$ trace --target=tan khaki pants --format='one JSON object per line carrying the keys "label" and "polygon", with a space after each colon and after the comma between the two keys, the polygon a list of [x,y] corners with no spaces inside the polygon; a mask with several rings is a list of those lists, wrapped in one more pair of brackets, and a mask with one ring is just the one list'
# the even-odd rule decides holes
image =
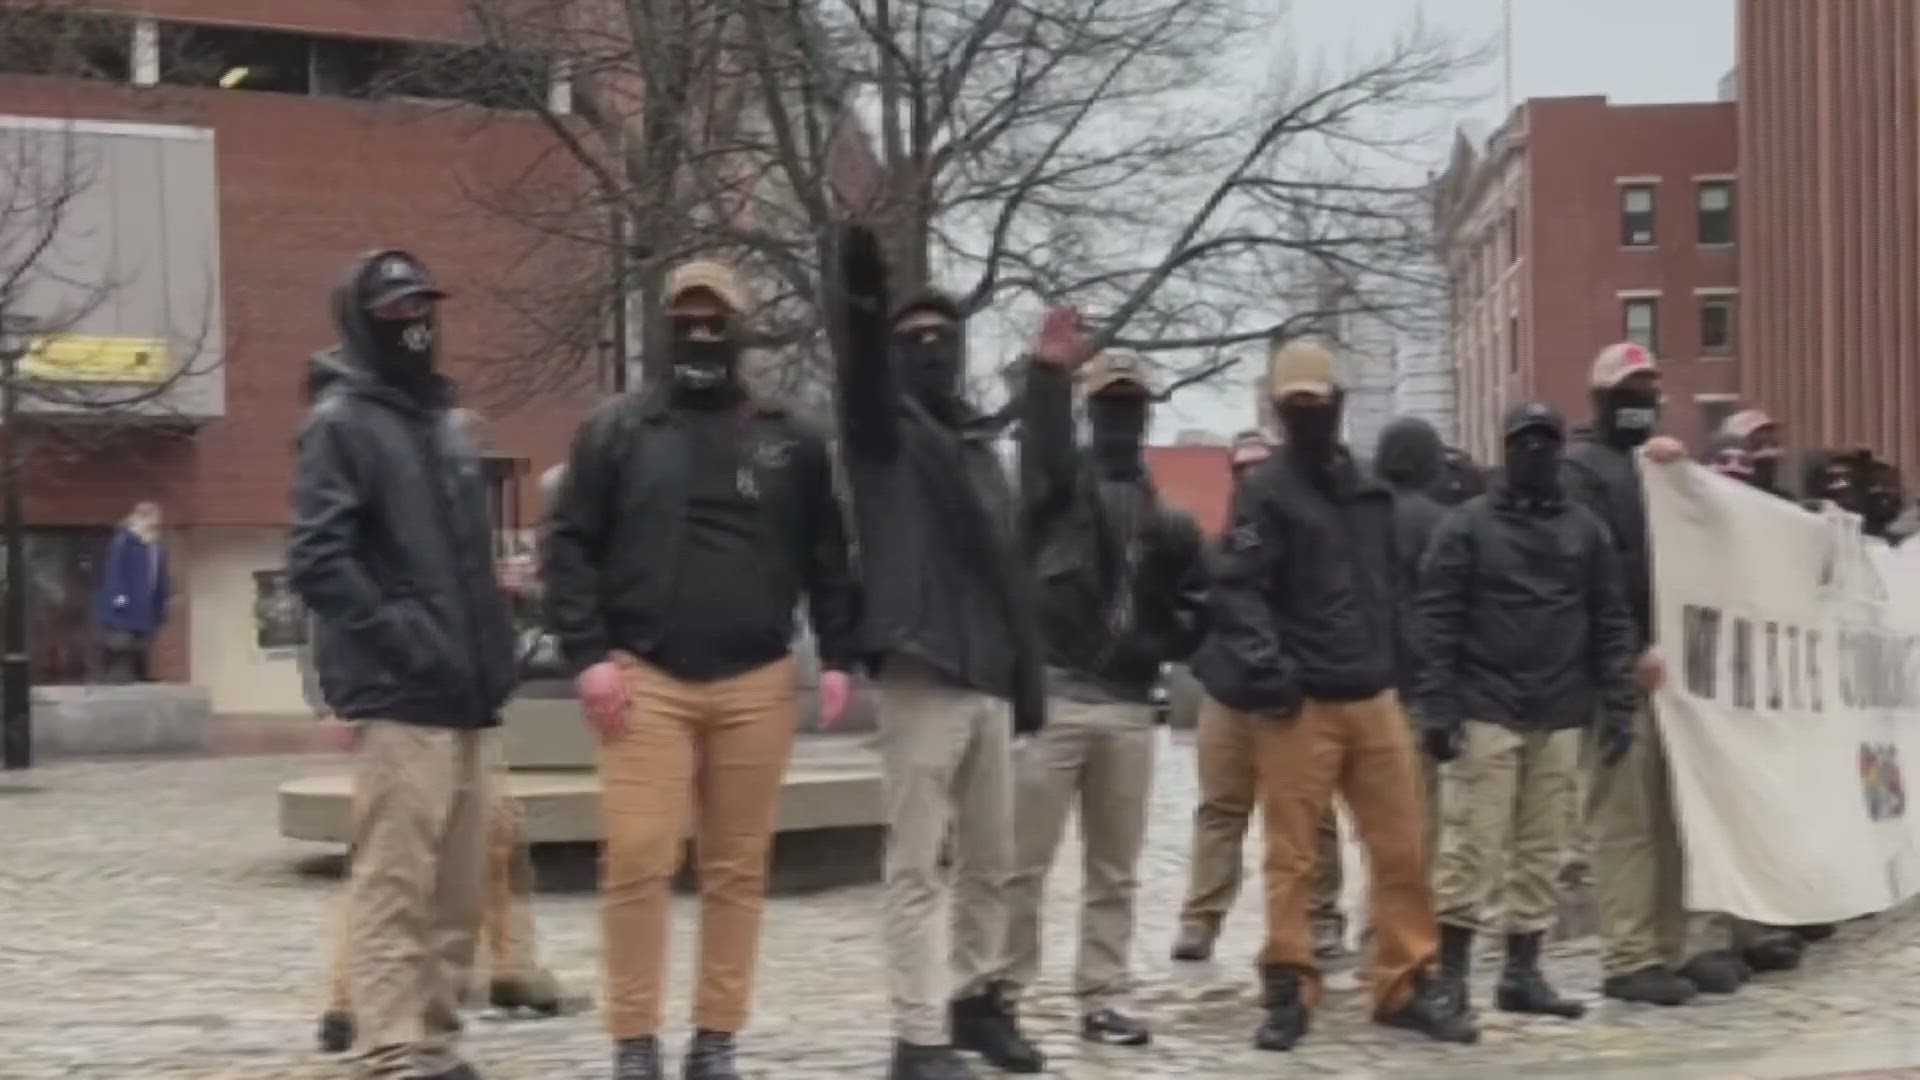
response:
{"label": "tan khaki pants", "polygon": [[1491,933],[1540,933],[1551,929],[1558,915],[1558,872],[1579,812],[1577,800],[1583,730],[1519,733],[1498,724],[1468,722],[1462,756],[1440,767],[1441,836],[1433,873],[1439,922]]}
{"label": "tan khaki pants", "polygon": [[354,757],[355,850],[350,883],[351,999],[355,1006],[359,1071],[366,1077],[433,1075],[453,1068],[458,1006],[471,973],[485,893],[488,809],[493,802],[490,764],[496,760],[498,732],[437,729],[395,722],[365,721]]}
{"label": "tan khaki pants", "polygon": [[797,716],[795,663],[788,658],[736,677],[708,683],[685,683],[640,660],[621,659],[632,703],[626,734],[599,751],[604,835],[602,904],[609,1032],[616,1040],[655,1034],[661,1029],[671,882],[680,864],[692,812],[701,905],[699,972],[693,1020],[698,1029],[732,1033],[744,1027],[751,1000],[762,920],[768,858],[782,781],[790,759]]}
{"label": "tan khaki pants", "polygon": [[[488,823],[487,891],[482,920],[482,938],[485,945],[490,979],[529,978],[538,971],[537,948],[531,904],[534,876],[519,806],[508,790],[505,777],[495,774],[495,795]],[[351,1012],[350,971],[350,903],[348,890],[341,890],[334,906],[326,1011]]]}
{"label": "tan khaki pants", "polygon": [[[1196,758],[1200,784],[1200,801],[1195,811],[1189,870],[1189,885],[1181,916],[1182,923],[1216,931],[1236,899],[1243,879],[1243,842],[1256,802],[1256,776],[1252,722],[1208,697],[1203,697],[1196,735]],[[1338,926],[1344,922],[1339,903],[1343,885],[1343,867],[1337,816],[1330,806],[1317,831],[1316,870],[1309,914],[1315,924]]]}
{"label": "tan khaki pants", "polygon": [[[913,1044],[936,1045],[949,1042],[948,1002],[983,991],[1002,967],[1006,929],[1006,886],[1014,861],[1011,709],[1001,699],[940,684],[922,666],[892,660],[880,682],[880,745],[888,836],[885,856],[884,943],[896,1038]],[[951,919],[951,956],[942,956],[942,922]],[[940,859],[950,849],[953,865],[951,892]]]}
{"label": "tan khaki pants", "polygon": [[1266,830],[1265,874],[1267,933],[1261,966],[1290,970],[1304,977],[1303,998],[1310,1008],[1320,1002],[1321,982],[1308,923],[1309,894],[1316,861],[1316,834],[1337,790],[1343,798],[1367,855],[1370,874],[1369,913],[1372,927],[1371,988],[1376,1012],[1400,1009],[1410,996],[1414,980],[1432,965],[1438,946],[1423,837],[1425,796],[1409,726],[1395,695],[1389,691],[1358,703],[1308,700],[1293,719],[1246,717],[1254,726],[1260,797]]}
{"label": "tan khaki pants", "polygon": [[1116,703],[1093,704],[1056,698],[1049,703],[1047,727],[1015,745],[1015,868],[1007,892],[1008,922],[1006,964],[999,978],[1017,988],[1032,986],[1040,967],[1044,886],[1071,811],[1077,806],[1083,845],[1083,890],[1079,951],[1073,988],[1087,1011],[1119,1004],[1132,986],[1130,958],[1139,880],[1136,871],[1145,836],[1157,734],[1151,706]]}

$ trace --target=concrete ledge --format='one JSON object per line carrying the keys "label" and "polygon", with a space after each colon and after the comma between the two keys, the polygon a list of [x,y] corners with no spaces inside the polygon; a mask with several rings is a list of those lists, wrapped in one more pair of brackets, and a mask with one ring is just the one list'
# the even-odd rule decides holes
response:
{"label": "concrete ledge", "polygon": [[149,683],[125,685],[34,687],[32,697],[35,749],[49,757],[141,755],[206,752],[213,719],[210,696],[205,689],[190,685]]}

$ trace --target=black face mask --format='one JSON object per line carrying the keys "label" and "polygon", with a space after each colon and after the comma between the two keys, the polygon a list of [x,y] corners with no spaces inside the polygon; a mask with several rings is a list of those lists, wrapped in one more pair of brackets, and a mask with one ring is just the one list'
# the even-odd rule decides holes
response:
{"label": "black face mask", "polygon": [[1560,440],[1542,432],[1523,432],[1505,443],[1505,481],[1509,491],[1524,498],[1541,500],[1556,499],[1560,493],[1559,481],[1562,446]]}
{"label": "black face mask", "polygon": [[1311,456],[1329,455],[1337,447],[1342,415],[1342,404],[1338,400],[1330,402],[1301,403],[1297,402],[1277,404],[1275,408],[1276,414],[1285,432],[1287,446],[1296,451]]}
{"label": "black face mask", "polygon": [[1902,512],[1902,497],[1899,491],[1876,488],[1867,492],[1862,502],[1863,531],[1871,535],[1883,535]]}
{"label": "black face mask", "polygon": [[1659,416],[1660,398],[1658,391],[1639,387],[1620,386],[1599,391],[1597,395],[1597,428],[1609,444],[1621,449],[1633,449],[1645,443],[1654,435]]}
{"label": "black face mask", "polygon": [[1144,471],[1142,450],[1150,416],[1150,406],[1144,394],[1095,394],[1087,400],[1093,455],[1104,477],[1117,480],[1138,478]]}
{"label": "black face mask", "polygon": [[670,392],[675,403],[697,408],[715,408],[727,406],[738,400],[740,393],[738,374],[739,348],[734,342],[726,340],[700,340],[677,338],[671,344],[671,360],[669,368]]}
{"label": "black face mask", "polygon": [[434,372],[437,331],[435,319],[431,315],[412,319],[382,319],[369,316],[365,323],[374,354],[370,359],[380,377],[395,384],[410,387],[422,385],[430,379]]}
{"label": "black face mask", "polygon": [[942,421],[956,421],[961,413],[961,387],[965,365],[960,332],[957,326],[946,325],[895,333],[893,345],[896,375],[901,390]]}
{"label": "black face mask", "polygon": [[1749,459],[1751,470],[1748,480],[1753,486],[1770,491],[1776,490],[1780,458],[1777,452],[1750,455]]}

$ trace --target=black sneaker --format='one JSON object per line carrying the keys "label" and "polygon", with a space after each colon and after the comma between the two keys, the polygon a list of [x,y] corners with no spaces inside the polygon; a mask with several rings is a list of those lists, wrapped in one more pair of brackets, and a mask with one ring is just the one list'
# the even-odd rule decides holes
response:
{"label": "black sneaker", "polygon": [[1256,1032],[1254,1043],[1256,1049],[1279,1052],[1290,1051],[1306,1033],[1310,1024],[1310,1016],[1302,995],[1302,977],[1296,972],[1279,968],[1268,968],[1263,973],[1263,1020]]}
{"label": "black sneaker", "polygon": [[735,1040],[731,1033],[701,1030],[695,1033],[683,1063],[683,1080],[741,1080],[735,1064]]}
{"label": "black sneaker", "polygon": [[1506,963],[1496,990],[1496,1005],[1502,1011],[1523,1014],[1551,1016],[1567,1019],[1580,1019],[1587,1012],[1584,1004],[1561,997],[1546,980],[1540,966],[1540,955],[1543,935],[1538,933],[1509,935],[1507,939]]}
{"label": "black sneaker", "polygon": [[1627,975],[1608,977],[1603,984],[1603,995],[1621,1001],[1667,1007],[1675,1007],[1687,1004],[1697,996],[1698,991],[1693,983],[1656,964]]}
{"label": "black sneaker", "polygon": [[1807,924],[1791,928],[1794,933],[1809,943],[1816,943],[1823,942],[1833,937],[1837,931],[1834,924]]}
{"label": "black sneaker", "polygon": [[1423,975],[1417,980],[1413,995],[1405,1005],[1392,1013],[1376,1014],[1376,1023],[1419,1033],[1435,1041],[1467,1045],[1479,1042],[1479,1030],[1463,998],[1454,992],[1447,980],[1431,975]]}
{"label": "black sneaker", "polygon": [[560,1015],[563,1010],[563,999],[558,981],[550,972],[539,970],[525,977],[510,977],[491,980],[489,987],[489,1002],[493,1007],[508,1012],[524,1010],[540,1017],[549,1018]]}
{"label": "black sneaker", "polygon": [[1044,1056],[1020,1031],[1016,1010],[997,988],[965,998],[957,999],[950,1004],[950,1020],[954,1044],[957,1048],[979,1054],[991,1065],[1006,1072],[1027,1074],[1042,1072],[1045,1066]]}
{"label": "black sneaker", "polygon": [[317,1031],[317,1043],[321,1052],[327,1054],[342,1054],[351,1049],[356,1035],[355,1021],[352,1013],[340,1010],[328,1010],[321,1018]]}
{"label": "black sneaker", "polygon": [[1188,922],[1181,925],[1171,952],[1172,960],[1186,962],[1203,962],[1212,958],[1216,934],[1213,927],[1198,923]]}
{"label": "black sneaker", "polygon": [[974,1072],[954,1047],[945,1045],[920,1045],[896,1041],[887,1080],[976,1080]]}
{"label": "black sneaker", "polygon": [[661,1047],[659,1039],[654,1035],[616,1040],[612,1080],[662,1080],[663,1075]]}
{"label": "black sneaker", "polygon": [[1702,993],[1721,995],[1736,994],[1751,974],[1751,970],[1730,951],[1711,951],[1697,955],[1687,962],[1677,973],[1680,978],[1690,983]]}
{"label": "black sneaker", "polygon": [[1145,1046],[1151,1044],[1151,1033],[1146,1024],[1139,1019],[1111,1008],[1103,1008],[1082,1015],[1081,1038],[1089,1042],[1107,1045],[1134,1047]]}
{"label": "black sneaker", "polygon": [[1764,934],[1753,944],[1741,951],[1741,958],[1753,972],[1760,973],[1795,970],[1801,965],[1807,942],[1790,931],[1774,930]]}

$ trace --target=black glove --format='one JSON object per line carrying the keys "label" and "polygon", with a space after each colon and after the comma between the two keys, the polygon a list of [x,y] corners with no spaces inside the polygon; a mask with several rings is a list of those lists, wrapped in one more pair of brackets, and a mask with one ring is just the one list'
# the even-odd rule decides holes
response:
{"label": "black glove", "polygon": [[1437,762],[1443,764],[1455,760],[1463,752],[1465,744],[1465,731],[1459,723],[1426,726],[1422,732],[1423,746],[1427,754]]}
{"label": "black glove", "polygon": [[1621,721],[1608,720],[1603,722],[1597,736],[1597,743],[1603,765],[1609,767],[1616,765],[1624,758],[1633,745],[1635,736],[1631,718]]}
{"label": "black glove", "polygon": [[887,268],[878,238],[871,229],[863,225],[840,225],[836,232],[836,250],[841,284],[849,298],[884,306],[887,296]]}

